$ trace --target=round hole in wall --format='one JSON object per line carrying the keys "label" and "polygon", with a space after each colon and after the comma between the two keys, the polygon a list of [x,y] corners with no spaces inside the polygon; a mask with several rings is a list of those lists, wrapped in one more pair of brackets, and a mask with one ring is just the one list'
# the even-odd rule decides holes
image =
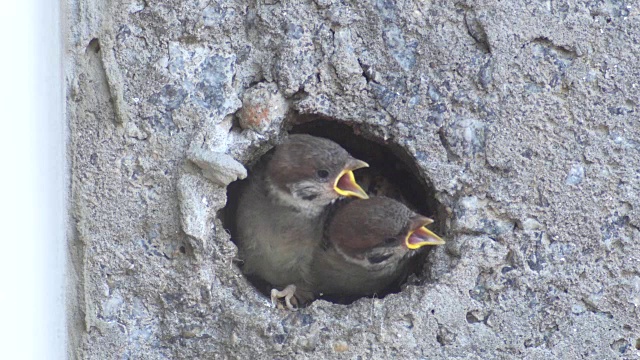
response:
{"label": "round hole in wall", "polygon": [[[291,134],[304,133],[333,140],[347,150],[351,155],[368,163],[371,167],[355,171],[356,179],[370,195],[383,195],[397,199],[416,212],[434,219],[435,223],[429,226],[433,231],[442,236],[446,235],[444,226],[445,214],[435,197],[435,193],[428,180],[420,177],[418,167],[413,159],[401,146],[391,141],[384,142],[366,131],[366,127],[354,129],[347,124],[338,121],[312,116],[299,116],[288,130]],[[243,180],[229,184],[227,206],[221,211],[220,216],[225,227],[231,233],[232,241],[236,235],[235,220],[239,191],[242,187]],[[417,256],[412,257],[409,275],[416,274],[420,283],[425,280],[423,274],[429,273],[425,268],[428,264],[425,259],[433,247],[426,246]],[[272,286],[257,278],[248,277],[252,284],[268,297]],[[375,298],[381,298],[391,293],[399,293],[404,281],[392,285],[380,293],[375,294]],[[360,297],[333,296],[320,297],[336,303],[347,304],[352,302]]]}

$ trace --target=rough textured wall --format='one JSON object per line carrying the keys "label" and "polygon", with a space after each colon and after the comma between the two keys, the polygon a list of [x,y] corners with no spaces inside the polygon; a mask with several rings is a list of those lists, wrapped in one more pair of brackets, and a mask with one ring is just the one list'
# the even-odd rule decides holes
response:
{"label": "rough textured wall", "polygon": [[[67,111],[71,131],[72,201],[70,284],[70,353],[79,359],[318,358],[594,358],[637,358],[640,343],[640,9],[636,1],[342,1],[322,0],[132,1],[70,0],[67,4]],[[226,184],[247,174],[245,168],[277,142],[296,114],[314,114],[343,121],[370,137],[401,146],[414,159],[421,177],[431,182],[442,207],[447,244],[429,253],[427,273],[419,274],[403,292],[380,299],[362,299],[348,306],[319,301],[295,313],[275,309],[244,279],[234,264],[236,249],[216,214],[226,203]]]}

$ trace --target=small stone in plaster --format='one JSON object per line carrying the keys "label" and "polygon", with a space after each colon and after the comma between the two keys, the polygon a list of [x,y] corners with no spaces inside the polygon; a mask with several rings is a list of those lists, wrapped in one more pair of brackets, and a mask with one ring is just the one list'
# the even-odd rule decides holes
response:
{"label": "small stone in plaster", "polygon": [[488,206],[489,202],[483,199],[479,199],[473,195],[459,200],[454,210],[454,218],[452,224],[452,230],[459,231],[465,233],[473,233],[495,235],[505,234],[513,229],[513,221],[497,214]]}
{"label": "small stone in plaster", "polygon": [[129,5],[126,9],[130,12],[128,13],[136,13],[142,11],[145,7],[145,1],[141,0],[133,0]]}
{"label": "small stone in plaster", "polygon": [[349,347],[347,343],[343,341],[338,341],[340,342],[335,343],[333,348],[335,352],[340,353],[341,353],[345,352],[349,350]]}
{"label": "small stone in plaster", "polygon": [[272,83],[259,83],[244,94],[243,101],[243,106],[239,116],[239,120],[240,126],[244,129],[250,129],[263,134],[270,127],[274,128],[278,127],[285,117],[288,111],[288,105],[285,99],[279,92],[276,85]]}
{"label": "small stone in plaster", "polygon": [[571,310],[573,314],[581,314],[585,312],[586,310],[584,306],[579,304],[574,304],[573,306],[572,304]]}
{"label": "small stone in plaster", "polygon": [[445,129],[444,133],[446,140],[445,146],[454,154],[462,158],[468,159],[484,155],[486,138],[485,131],[485,125],[482,121],[474,119],[457,119],[452,122],[450,126]]}
{"label": "small stone in plaster", "polygon": [[536,220],[532,218],[528,218],[524,220],[523,220],[521,225],[524,230],[538,230],[542,229],[542,225]]}
{"label": "small stone in plaster", "polygon": [[132,122],[128,122],[124,125],[126,132],[126,136],[134,138],[140,140],[144,140],[148,138],[148,134],[137,127],[137,125]]}
{"label": "small stone in plaster", "polygon": [[247,170],[244,166],[229,155],[224,153],[210,151],[200,148],[191,148],[187,155],[190,160],[202,169],[203,176],[217,185],[224,187],[236,180],[246,178],[247,174]]}
{"label": "small stone in plaster", "polygon": [[565,181],[566,185],[576,185],[582,182],[584,178],[584,170],[583,166],[579,165],[574,165],[569,172]]}

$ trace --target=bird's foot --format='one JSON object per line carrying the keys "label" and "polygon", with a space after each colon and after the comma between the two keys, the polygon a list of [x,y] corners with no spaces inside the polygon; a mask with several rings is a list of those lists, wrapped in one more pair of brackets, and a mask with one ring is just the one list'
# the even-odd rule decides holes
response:
{"label": "bird's foot", "polygon": [[[286,308],[292,311],[298,311],[298,301],[295,296],[296,286],[292,284],[290,284],[280,291],[276,289],[271,289],[271,300],[273,305],[278,308],[283,309],[286,305]],[[284,298],[284,306],[280,300],[280,299]]]}

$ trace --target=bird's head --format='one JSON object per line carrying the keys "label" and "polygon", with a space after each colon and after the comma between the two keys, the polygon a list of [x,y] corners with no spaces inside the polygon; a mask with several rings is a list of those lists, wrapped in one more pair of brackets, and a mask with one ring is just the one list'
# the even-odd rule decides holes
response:
{"label": "bird's head", "polygon": [[415,213],[398,201],[384,197],[374,197],[367,200],[358,200],[348,203],[335,212],[329,225],[328,232],[329,240],[347,261],[358,264],[373,271],[379,270],[392,271],[405,259],[414,254],[419,249],[427,245],[440,245],[446,243],[441,238],[425,227],[433,222],[431,219]]}
{"label": "bird's head", "polygon": [[331,140],[301,134],[299,135],[292,135],[283,143],[277,146],[274,153],[267,166],[266,173],[268,178],[282,199],[295,206],[308,209],[323,208],[333,201],[341,197],[354,197],[364,199],[369,197],[356,181],[352,171],[369,166],[365,162],[354,158],[344,149]]}

